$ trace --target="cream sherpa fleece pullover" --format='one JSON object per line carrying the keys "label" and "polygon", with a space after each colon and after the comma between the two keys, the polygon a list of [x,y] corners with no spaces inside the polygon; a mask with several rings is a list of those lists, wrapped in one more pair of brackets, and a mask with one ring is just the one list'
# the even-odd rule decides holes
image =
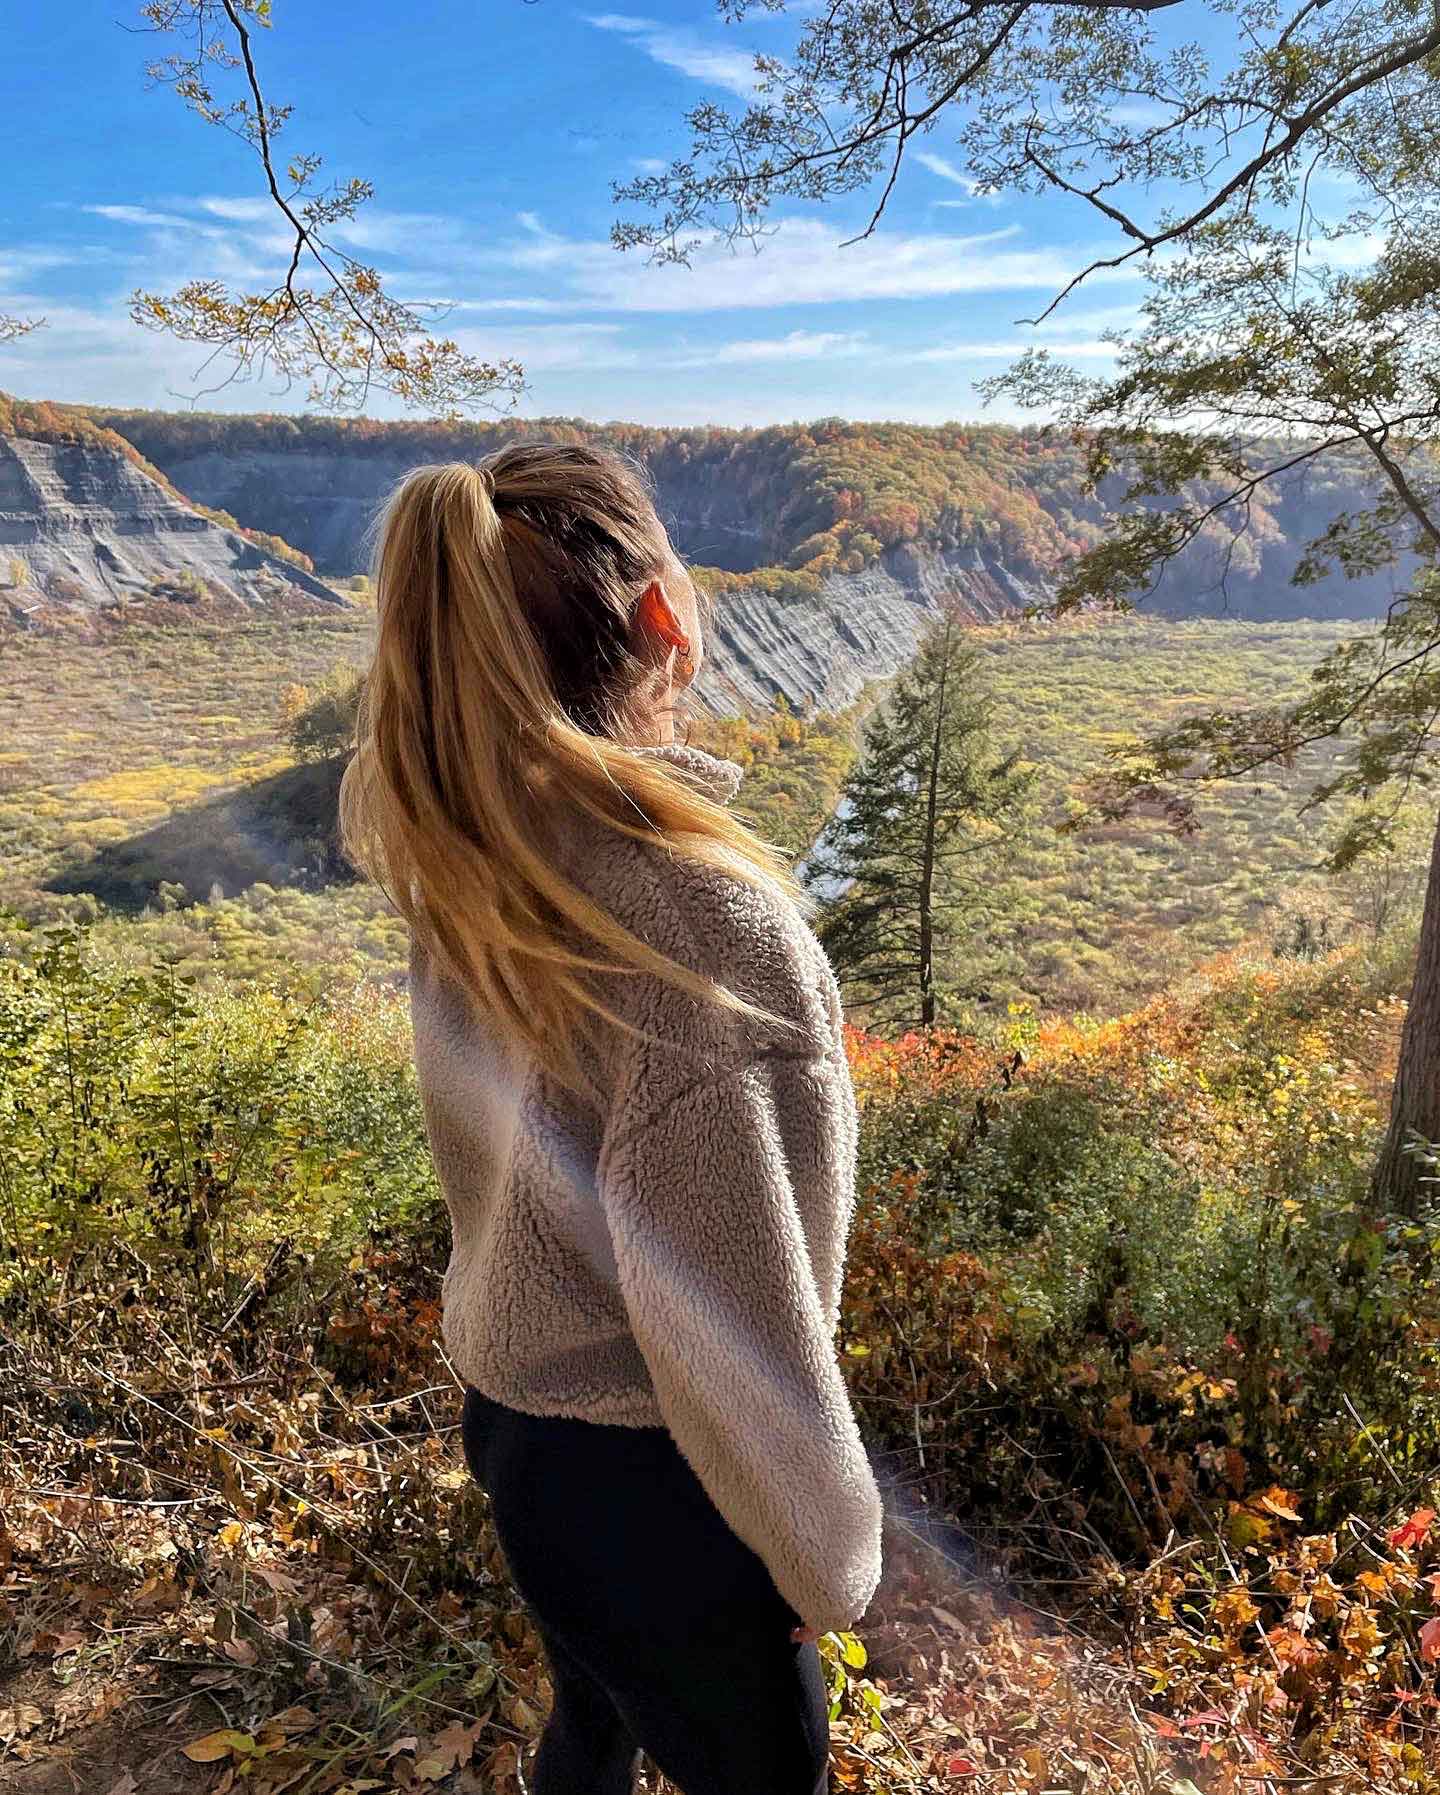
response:
{"label": "cream sherpa fleece pullover", "polygon": [[[569,825],[567,863],[599,903],[654,946],[802,1025],[797,1035],[735,1017],[649,974],[610,975],[602,996],[627,1019],[662,1039],[663,1047],[616,1036],[607,1057],[588,1066],[605,1099],[597,1110],[509,1055],[417,953],[411,983],[417,1064],[431,1147],[453,1222],[453,1252],[444,1283],[444,1340],[461,1376],[491,1398],[524,1411],[630,1426],[665,1425],[729,1525],[766,1562],[777,1588],[805,1623],[825,1630],[847,1628],[866,1611],[880,1576],[881,1501],[833,1350],[844,1258],[854,1199],[857,1108],[842,1044],[840,995],[827,956],[793,904],[716,871],[587,824]],[[642,749],[675,763],[723,803],[735,797],[743,769],[686,744]]]}

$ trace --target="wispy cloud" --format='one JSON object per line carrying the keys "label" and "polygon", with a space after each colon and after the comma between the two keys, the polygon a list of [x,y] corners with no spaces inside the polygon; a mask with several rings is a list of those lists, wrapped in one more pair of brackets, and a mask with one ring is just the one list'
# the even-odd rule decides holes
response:
{"label": "wispy cloud", "polygon": [[79,208],[85,213],[113,222],[142,227],[169,228],[195,228],[195,221],[183,217],[177,214],[159,212],[149,208],[122,204],[89,204]]}
{"label": "wispy cloud", "polygon": [[650,358],[642,356],[638,349],[619,340],[619,324],[571,322],[563,325],[517,328],[507,324],[501,331],[470,329],[450,332],[467,352],[493,358],[515,357],[530,374],[561,371],[589,371],[650,365]]}
{"label": "wispy cloud", "polygon": [[587,22],[595,28],[628,38],[660,65],[667,66],[708,85],[719,86],[746,100],[750,99],[758,88],[753,54],[722,46],[690,30],[643,17],[614,13],[587,16]]}
{"label": "wispy cloud", "polygon": [[129,230],[125,248],[142,283],[172,286],[192,277],[217,278],[242,282],[260,281],[275,275],[274,257],[284,254],[292,240],[273,207],[260,200],[201,199],[172,202],[166,211],[147,205],[96,203],[78,207],[83,213]]}
{"label": "wispy cloud", "polygon": [[518,329],[508,325],[496,333],[479,327],[454,333],[468,351],[491,356],[514,355],[530,373],[637,368],[654,370],[762,366],[857,356],[872,349],[867,333],[797,330],[775,338],[743,338],[703,345],[649,340],[643,344],[624,340],[621,323],[579,323]]}
{"label": "wispy cloud", "polygon": [[96,252],[45,245],[29,246],[11,245],[0,247],[0,290],[13,293],[29,284],[36,276],[48,273],[55,269],[93,261]]}
{"label": "wispy cloud", "polygon": [[782,337],[766,339],[741,339],[721,345],[695,358],[697,363],[760,363],[859,355],[870,347],[868,335],[863,332],[823,332],[795,330]]}
{"label": "wispy cloud", "polygon": [[[888,360],[913,363],[963,363],[973,360],[1016,359],[1037,345],[1027,337],[1007,340],[966,341],[901,352],[887,356]],[[1111,359],[1115,352],[1114,345],[1103,341],[1078,339],[1045,344],[1061,362],[1068,359]]]}
{"label": "wispy cloud", "polygon": [[[492,253],[497,265],[570,294],[576,307],[619,312],[690,312],[931,297],[1031,289],[1059,289],[1074,271],[1081,252],[1022,246],[1018,226],[962,236],[931,232],[884,231],[847,245],[845,231],[818,220],[787,219],[765,240],[761,254],[735,248],[718,235],[703,240],[687,266],[648,266],[619,256],[607,241],[570,238],[550,230],[531,213],[520,219],[525,234]],[[1108,278],[1136,278],[1124,271]]]}
{"label": "wispy cloud", "polygon": [[203,196],[194,202],[199,210],[209,215],[235,223],[258,223],[274,216],[273,201],[259,197]]}
{"label": "wispy cloud", "polygon": [[951,162],[941,155],[931,152],[917,151],[914,158],[926,169],[945,180],[962,187],[969,193],[974,193],[975,183]]}
{"label": "wispy cloud", "polygon": [[1001,202],[1005,196],[999,193],[982,191],[978,183],[945,157],[933,152],[916,151],[912,154],[921,166],[944,181],[964,189],[967,199],[944,199],[932,201],[932,205],[946,209],[966,207],[977,201],[993,205]]}

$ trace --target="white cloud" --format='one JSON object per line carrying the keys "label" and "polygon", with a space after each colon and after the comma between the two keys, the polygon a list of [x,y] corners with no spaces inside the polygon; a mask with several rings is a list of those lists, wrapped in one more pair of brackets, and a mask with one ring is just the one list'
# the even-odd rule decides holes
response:
{"label": "white cloud", "polygon": [[1336,270],[1355,271],[1371,267],[1383,253],[1387,240],[1386,235],[1378,231],[1350,232],[1328,240],[1318,236],[1302,247],[1300,258],[1302,263]]}
{"label": "white cloud", "polygon": [[[149,206],[124,204],[87,204],[77,209],[110,223],[131,228],[126,248],[140,284],[172,287],[192,278],[222,279],[244,284],[276,278],[275,258],[285,254],[294,240],[275,209],[264,201],[202,199],[173,202],[171,209],[161,211]],[[182,208],[193,206],[199,215],[187,216]],[[223,208],[235,208],[236,218],[228,217]]]}
{"label": "white cloud", "polygon": [[1096,307],[1077,307],[1072,310],[1067,306],[1059,309],[1050,317],[1034,327],[1037,335],[1050,337],[1067,335],[1090,336],[1112,329],[1127,329],[1139,323],[1139,310],[1134,304],[1124,304]]}
{"label": "white cloud", "polygon": [[945,181],[963,188],[968,197],[964,199],[946,199],[931,201],[932,205],[946,209],[966,207],[977,201],[993,205],[1001,203],[1005,196],[1001,193],[982,191],[978,183],[966,174],[947,158],[933,152],[916,151],[912,154],[921,166]]}
{"label": "white cloud", "polygon": [[81,206],[81,210],[91,215],[100,217],[108,221],[144,227],[168,227],[195,228],[193,221],[174,214],[162,213],[143,207],[119,204],[92,204]]}
{"label": "white cloud", "polygon": [[416,306],[438,306],[452,312],[467,313],[503,313],[570,314],[579,309],[573,300],[558,300],[532,296],[479,297],[457,298],[432,293],[424,295],[397,295],[406,304]]}
{"label": "white cloud", "polygon": [[[567,238],[547,229],[539,219],[525,215],[526,235],[494,253],[495,261],[532,279],[539,277],[572,296],[575,307],[620,312],[687,312],[928,297],[1027,289],[1059,289],[1082,263],[1080,251],[1018,246],[1019,226],[970,235],[885,231],[846,245],[844,231],[818,220],[788,219],[765,238],[761,253],[735,248],[716,234],[703,241],[688,266],[652,265],[618,254],[607,241]],[[1091,278],[1136,279],[1128,269]]]}
{"label": "white cloud", "polygon": [[588,16],[586,21],[595,28],[623,36],[633,42],[655,61],[711,86],[719,86],[748,101],[756,93],[757,79],[753,54],[732,49],[702,39],[696,32],[643,17],[613,13]]}
{"label": "white cloud", "polygon": [[[961,342],[886,355],[886,360],[919,363],[944,363],[996,359],[1015,360],[1037,344],[1025,339]],[[1073,341],[1060,341],[1046,345],[1060,361],[1071,359],[1110,359],[1115,353],[1114,346],[1104,341],[1078,339]]]}
{"label": "white cloud", "polygon": [[199,209],[211,215],[232,222],[255,223],[272,216],[274,201],[257,197],[235,198],[220,196],[205,196],[194,202]]}
{"label": "white cloud", "polygon": [[129,319],[126,299],[117,293],[106,305],[44,304],[45,328],[5,348],[0,363],[4,371],[0,385],[32,397],[60,402],[150,406],[171,409],[197,399],[208,409],[248,410],[269,409],[275,403],[298,408],[304,392],[297,387],[287,393],[275,382],[226,387],[212,393],[227,371],[223,363],[204,370],[208,351],[135,326]]}
{"label": "white cloud", "polygon": [[60,267],[92,262],[105,253],[88,247],[82,250],[54,247],[46,245],[30,246],[0,246],[0,290],[13,294],[36,276]]}
{"label": "white cloud", "polygon": [[770,362],[847,356],[863,353],[870,345],[865,332],[820,332],[797,330],[775,339],[741,339],[720,345],[693,358],[693,365]]}
{"label": "white cloud", "polygon": [[1136,100],[1110,104],[1105,111],[1109,123],[1129,125],[1139,130],[1146,130],[1174,121],[1178,115],[1177,110],[1156,102],[1145,100]]}
{"label": "white cloud", "polygon": [[566,370],[589,371],[642,368],[648,371],[732,366],[767,365],[860,355],[872,347],[866,333],[797,330],[776,338],[739,339],[700,346],[651,342],[640,345],[619,340],[623,327],[617,323],[578,323],[517,329],[508,325],[498,332],[472,328],[454,334],[468,351],[491,357],[506,355],[518,358],[529,374]]}
{"label": "white cloud", "polygon": [[933,152],[915,151],[915,158],[926,169],[945,180],[962,187],[969,193],[973,195],[976,183],[947,159]]}
{"label": "white cloud", "polygon": [[499,333],[475,328],[451,333],[466,352],[494,359],[512,357],[519,360],[528,375],[556,371],[590,371],[655,365],[657,358],[617,341],[620,325],[609,323],[577,323],[517,329],[508,325]]}
{"label": "white cloud", "polygon": [[656,175],[664,173],[669,165],[664,160],[652,157],[640,157],[633,159],[632,165],[637,172],[646,175]]}

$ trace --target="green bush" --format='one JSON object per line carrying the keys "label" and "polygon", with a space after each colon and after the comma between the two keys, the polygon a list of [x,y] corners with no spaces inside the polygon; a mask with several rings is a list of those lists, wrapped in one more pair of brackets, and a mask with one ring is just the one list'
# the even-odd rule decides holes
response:
{"label": "green bush", "polygon": [[258,986],[202,989],[167,966],[137,969],[93,949],[77,930],[48,931],[31,954],[0,958],[0,1194],[5,1220],[0,1258],[0,1295],[44,1313],[48,1293],[67,1281],[180,1278],[203,1294],[205,1313],[224,1314],[279,1255],[321,1268],[341,1269],[360,1242],[435,1214],[437,1198],[409,1053],[408,1017],[395,995],[338,977],[306,994]]}

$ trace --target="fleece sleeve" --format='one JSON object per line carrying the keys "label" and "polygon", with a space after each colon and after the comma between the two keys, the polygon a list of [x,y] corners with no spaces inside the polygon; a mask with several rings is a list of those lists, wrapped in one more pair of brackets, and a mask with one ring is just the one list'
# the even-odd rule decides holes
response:
{"label": "fleece sleeve", "polygon": [[630,1322],[671,1435],[733,1531],[763,1558],[780,1593],[804,1623],[826,1631],[846,1628],[864,1614],[880,1578],[881,1499],[857,1429],[814,1273],[789,1161],[834,1120],[837,1068],[829,1058],[771,1048],[700,1077],[673,1094],[658,1112],[608,1141],[601,1157],[599,1187]]}

